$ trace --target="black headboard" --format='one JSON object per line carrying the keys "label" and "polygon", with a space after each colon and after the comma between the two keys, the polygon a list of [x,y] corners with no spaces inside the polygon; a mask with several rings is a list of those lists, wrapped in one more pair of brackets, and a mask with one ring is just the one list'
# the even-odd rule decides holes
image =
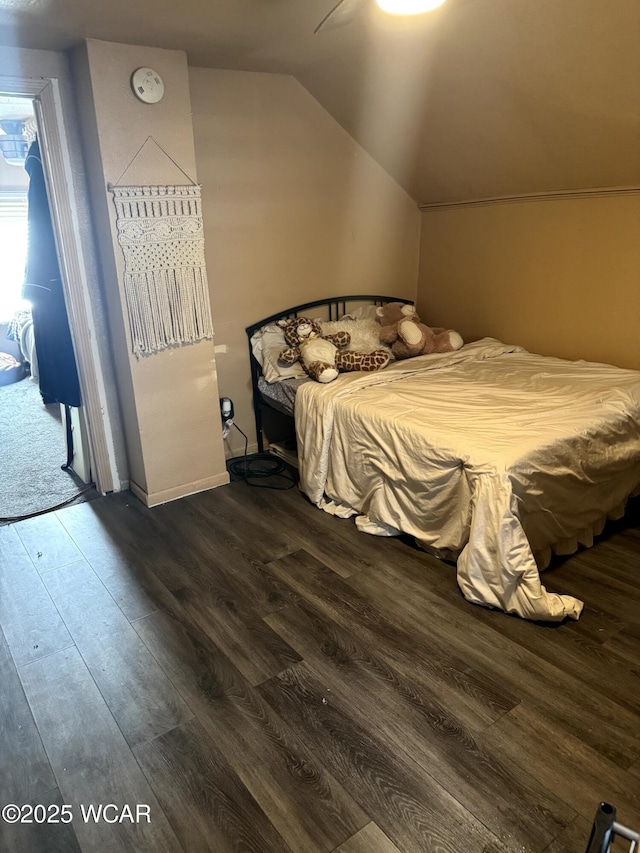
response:
{"label": "black headboard", "polygon": [[262,421],[262,407],[267,405],[262,398],[259,390],[258,381],[262,371],[260,365],[253,355],[251,344],[251,338],[255,332],[264,326],[275,322],[279,320],[307,314],[311,309],[322,309],[326,315],[326,320],[338,320],[350,310],[347,306],[354,303],[375,305],[379,306],[389,302],[400,302],[411,305],[414,301],[395,296],[365,295],[359,294],[355,295],[326,298],[294,306],[265,318],[247,327],[246,332],[249,346],[254,410],[256,431],[259,453],[264,451],[264,441]]}

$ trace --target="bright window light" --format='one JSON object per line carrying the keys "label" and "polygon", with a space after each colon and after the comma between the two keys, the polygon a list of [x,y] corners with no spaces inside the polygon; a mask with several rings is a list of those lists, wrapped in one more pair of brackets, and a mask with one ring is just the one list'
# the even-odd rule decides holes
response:
{"label": "bright window light", "polygon": [[420,14],[434,9],[443,4],[446,0],[376,0],[379,7],[384,11],[391,14],[404,15]]}
{"label": "bright window light", "polygon": [[29,303],[21,299],[21,291],[24,279],[27,244],[27,214],[26,193],[5,193],[0,190],[0,322],[8,322],[17,310],[29,307]]}

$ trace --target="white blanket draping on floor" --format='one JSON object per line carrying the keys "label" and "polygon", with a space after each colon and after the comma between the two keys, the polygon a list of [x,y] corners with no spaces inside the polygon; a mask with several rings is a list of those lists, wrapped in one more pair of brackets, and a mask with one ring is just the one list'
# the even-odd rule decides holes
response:
{"label": "white blanket draping on floor", "polygon": [[589,545],[607,517],[619,516],[629,495],[640,488],[640,372],[604,365],[545,357],[487,338],[448,354],[426,356],[399,362],[378,373],[343,374],[331,384],[307,383],[298,388],[295,411],[302,489],[314,503],[340,515],[361,514],[365,529],[412,534],[421,545],[443,556],[457,558],[458,583],[466,599],[530,619],[559,621],[566,617],[579,618],[583,604],[572,596],[549,593],[540,582],[539,565],[549,558],[552,549],[566,554],[581,544]]}

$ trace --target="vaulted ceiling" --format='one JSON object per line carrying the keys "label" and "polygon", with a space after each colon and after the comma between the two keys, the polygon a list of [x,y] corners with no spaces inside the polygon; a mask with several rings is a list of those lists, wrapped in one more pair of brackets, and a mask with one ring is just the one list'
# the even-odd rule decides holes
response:
{"label": "vaulted ceiling", "polygon": [[63,50],[85,37],[185,50],[191,65],[293,74],[345,128],[418,202],[428,203],[579,188],[640,185],[640,0],[449,0],[435,11],[406,19],[385,15],[372,0],[346,0],[339,16],[315,35],[313,30],[337,0],[20,0],[0,0],[0,44]]}

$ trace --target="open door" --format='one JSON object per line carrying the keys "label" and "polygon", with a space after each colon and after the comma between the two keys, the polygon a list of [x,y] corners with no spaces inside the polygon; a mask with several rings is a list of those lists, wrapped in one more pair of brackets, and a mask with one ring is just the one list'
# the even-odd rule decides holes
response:
{"label": "open door", "polygon": [[[88,493],[84,486],[92,481],[87,427],[82,408],[74,354],[70,336],[44,179],[36,141],[36,124],[32,99],[0,95],[0,445],[3,449],[3,480],[0,489],[0,522],[47,512]],[[40,371],[38,363],[33,303],[37,303],[35,315],[45,320],[44,337],[40,335]],[[63,336],[57,333],[56,324],[62,322]],[[66,371],[61,377],[56,375],[62,363]],[[57,309],[50,303],[58,299]],[[48,350],[53,352],[53,359],[48,358]]]}
{"label": "open door", "polygon": [[97,344],[104,338],[103,311],[93,300],[100,301],[93,236],[87,220],[88,196],[81,164],[79,143],[67,137],[67,128],[74,128],[73,115],[65,122],[62,109],[73,112],[72,82],[57,70],[55,76],[43,77],[40,72],[31,77],[25,75],[25,66],[20,66],[13,77],[0,76],[0,94],[33,99],[47,192],[50,205],[65,301],[77,364],[82,406],[72,417],[74,445],[74,468],[82,478],[94,479],[98,492],[105,493],[120,490],[124,481],[120,473],[114,440],[121,440],[119,413],[113,390],[110,354]]}

